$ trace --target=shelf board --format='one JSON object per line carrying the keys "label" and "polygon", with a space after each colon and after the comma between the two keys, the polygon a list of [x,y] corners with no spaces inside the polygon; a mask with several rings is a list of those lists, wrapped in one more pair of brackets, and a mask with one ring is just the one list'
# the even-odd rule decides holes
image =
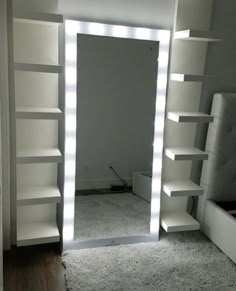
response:
{"label": "shelf board", "polygon": [[163,185],[163,192],[170,197],[182,197],[195,196],[199,196],[203,194],[203,189],[198,185],[189,180],[184,181],[186,180],[180,181],[172,181],[164,182]]}
{"label": "shelf board", "polygon": [[49,186],[25,186],[20,188],[17,194],[17,205],[21,206],[22,205],[31,205],[42,204],[55,203],[59,203],[61,199],[60,191],[57,187]]}
{"label": "shelf board", "polygon": [[191,122],[204,123],[208,123],[213,122],[214,117],[213,116],[198,112],[168,112],[167,114],[167,118],[172,121],[180,123],[181,122]]}
{"label": "shelf board", "polygon": [[49,148],[49,149],[29,150],[24,150],[18,151],[17,156],[17,162],[18,164],[29,163],[47,163],[54,162],[58,163],[62,161],[62,156],[59,150],[55,148]]}
{"label": "shelf board", "polygon": [[38,13],[36,13],[27,14],[24,12],[20,12],[14,15],[14,22],[19,23],[26,23],[44,25],[58,25],[63,23],[63,15],[59,14]]}
{"label": "shelf board", "polygon": [[58,228],[55,222],[35,222],[33,223],[18,223],[17,228],[17,246],[23,246],[39,244],[46,243],[58,242],[60,241],[60,237],[59,233]]}
{"label": "shelf board", "polygon": [[25,107],[17,107],[16,110],[16,118],[19,119],[34,119],[53,120],[61,120],[63,117],[63,115],[61,110],[57,108],[53,108]]}
{"label": "shelf board", "polygon": [[62,73],[62,71],[63,67],[59,65],[52,65],[40,64],[24,63],[20,63],[16,62],[14,66],[15,70],[18,71],[38,72],[45,73],[53,73],[58,74]]}
{"label": "shelf board", "polygon": [[208,154],[196,148],[189,148],[180,147],[176,148],[166,148],[165,151],[165,155],[172,160],[176,161],[181,160],[207,160],[208,158]]}
{"label": "shelf board", "polygon": [[161,225],[164,229],[166,232],[170,232],[187,231],[197,230],[200,228],[200,224],[190,215],[186,212],[163,212],[165,213],[161,213]]}
{"label": "shelf board", "polygon": [[184,30],[175,32],[174,37],[174,39],[185,40],[199,41],[208,42],[216,42],[223,41],[222,36],[220,33],[208,31],[204,31],[188,29],[186,30]]}
{"label": "shelf board", "polygon": [[213,78],[215,77],[211,75],[195,75],[191,74],[177,73],[171,73],[170,75],[170,79],[171,81],[186,82],[203,82]]}

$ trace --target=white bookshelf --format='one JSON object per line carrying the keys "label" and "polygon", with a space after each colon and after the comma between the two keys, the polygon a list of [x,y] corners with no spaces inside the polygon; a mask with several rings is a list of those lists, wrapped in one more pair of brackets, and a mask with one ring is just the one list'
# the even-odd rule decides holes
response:
{"label": "white bookshelf", "polygon": [[[15,237],[13,243],[22,246],[46,243],[60,242],[60,235],[57,220],[60,215],[57,204],[61,202],[61,190],[58,180],[58,167],[56,164],[61,163],[63,160],[58,139],[60,135],[60,126],[64,120],[63,112],[60,108],[60,102],[59,98],[60,90],[60,81],[63,79],[58,75],[63,73],[63,60],[59,51],[59,34],[60,25],[63,24],[63,16],[59,14],[41,13],[26,13],[23,11],[16,14],[13,19],[14,23],[14,67],[15,77],[17,78],[15,96],[15,104],[14,111],[16,123],[15,135],[17,142],[15,142],[15,150],[16,154],[15,159],[16,164],[15,195]],[[36,174],[32,181],[28,181],[26,177],[29,175],[29,168]],[[50,103],[44,102],[42,108],[41,95],[42,93],[44,100],[48,93],[50,96]],[[37,139],[37,129],[40,137],[40,140]],[[34,94],[37,86],[37,98]],[[53,73],[55,76],[51,84]],[[36,73],[44,73],[42,79],[42,74],[33,74]],[[25,78],[25,76],[31,76],[32,78]],[[46,167],[46,174],[43,172]],[[31,107],[26,105],[31,103]],[[25,81],[30,79],[32,82]],[[48,92],[48,84],[50,84]]]}
{"label": "white bookshelf", "polygon": [[61,200],[61,196],[60,192],[58,188],[54,186],[34,186],[28,185],[26,186],[21,186],[19,190],[18,188],[17,199],[17,204],[18,206],[23,205],[33,205],[40,204],[55,203],[59,203]]}
{"label": "white bookshelf", "polygon": [[39,244],[46,243],[58,242],[60,239],[60,237],[58,229],[56,222],[52,221],[48,221],[50,222],[45,222],[23,223],[18,223],[17,228],[17,246],[23,246]]}
{"label": "white bookshelf", "polygon": [[167,118],[172,121],[179,123],[184,122],[188,122],[205,123],[209,123],[213,122],[214,118],[213,116],[199,112],[168,112],[167,114]]}
{"label": "white bookshelf", "polygon": [[[223,40],[222,35],[217,32],[209,31],[210,27],[213,5],[210,1],[179,0],[176,6],[176,11],[174,23],[174,36],[172,45],[170,69],[171,73],[169,77],[169,87],[167,101],[167,108],[171,108],[167,114],[167,119],[171,121],[166,123],[166,137],[165,144],[169,145],[164,150],[164,154],[169,159],[164,159],[164,169],[165,175],[162,189],[163,201],[161,209],[161,225],[167,232],[176,231],[188,231],[200,229],[199,223],[190,215],[186,211],[189,197],[203,195],[203,190],[201,187],[190,180],[192,166],[191,161],[208,159],[208,154],[194,147],[196,128],[196,123],[209,123],[213,121],[213,116],[198,112],[201,95],[202,86],[216,76],[204,74],[208,43],[212,42],[217,43]],[[178,127],[172,122],[181,123]],[[181,161],[173,164],[170,160],[175,161]],[[174,147],[179,144],[184,145],[181,147]],[[182,111],[184,112],[180,112],[180,103]],[[195,11],[199,11],[198,15]]]}
{"label": "white bookshelf", "polygon": [[200,186],[189,180],[177,180],[173,181],[163,182],[163,192],[170,197],[182,197],[195,196],[199,196],[203,194],[203,190]]}
{"label": "white bookshelf", "polygon": [[197,75],[193,74],[179,73],[171,73],[170,78],[171,81],[182,82],[205,82],[209,80],[214,78],[214,76],[210,75]]}
{"label": "white bookshelf", "polygon": [[33,107],[16,107],[16,118],[19,119],[34,119],[53,120],[61,120],[63,117],[62,111],[58,108],[51,108]]}
{"label": "white bookshelf", "polygon": [[63,23],[63,15],[59,14],[41,13],[33,13],[27,14],[24,12],[17,12],[19,13],[15,14],[13,19],[15,23],[25,23],[43,25],[59,25]]}
{"label": "white bookshelf", "polygon": [[170,159],[175,161],[192,160],[207,160],[208,158],[208,154],[196,148],[190,148],[178,147],[174,147],[172,148],[165,148],[165,150],[164,152],[166,157],[170,158]]}
{"label": "white bookshelf", "polygon": [[63,69],[63,67],[59,65],[38,64],[26,63],[22,63],[16,62],[14,66],[16,71],[34,72],[47,73],[51,73],[58,74],[62,73]]}
{"label": "white bookshelf", "polygon": [[161,226],[163,227],[166,232],[171,232],[188,231],[199,230],[200,226],[200,224],[190,215],[186,212],[174,212],[170,211],[172,212],[167,212],[161,213]]}
{"label": "white bookshelf", "polygon": [[216,42],[223,41],[221,34],[217,32],[208,31],[196,30],[191,29],[188,29],[184,30],[178,31],[174,33],[174,38],[178,40],[189,40],[193,41],[210,42]]}

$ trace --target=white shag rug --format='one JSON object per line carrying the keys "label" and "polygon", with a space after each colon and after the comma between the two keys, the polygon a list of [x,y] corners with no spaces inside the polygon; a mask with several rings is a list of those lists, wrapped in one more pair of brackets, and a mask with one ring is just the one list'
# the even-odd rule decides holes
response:
{"label": "white shag rug", "polygon": [[78,250],[70,251],[64,254],[63,261],[65,268],[65,272],[67,289],[71,291],[109,291],[122,290],[126,291],[131,290],[146,291],[184,291],[189,290],[236,291],[236,266],[211,242],[201,233],[197,231],[171,234],[162,234],[159,242],[117,246]]}
{"label": "white shag rug", "polygon": [[83,241],[84,240],[92,240],[105,238],[138,235],[145,235],[149,233],[150,223],[150,203],[149,203],[135,195],[131,193],[124,193],[120,194],[112,194],[80,196],[76,196],[75,201],[75,221],[74,228],[75,240]]}

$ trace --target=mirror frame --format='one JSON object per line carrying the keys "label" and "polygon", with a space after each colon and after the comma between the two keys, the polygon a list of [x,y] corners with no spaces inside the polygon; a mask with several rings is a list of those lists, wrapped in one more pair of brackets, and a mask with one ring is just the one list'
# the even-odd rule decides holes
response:
{"label": "mirror frame", "polygon": [[[163,30],[139,27],[124,26],[90,22],[86,22],[69,19],[65,21],[65,118],[65,131],[64,154],[64,176],[63,199],[63,221],[62,232],[63,250],[67,249],[91,247],[149,241],[156,241],[159,239],[160,217],[161,182],[162,174],[164,129],[168,76],[169,56],[170,38],[171,34],[169,30]],[[74,241],[74,219],[75,197],[76,154],[77,100],[77,91],[78,87],[77,80],[77,34],[82,34],[111,37],[155,41],[159,42],[159,55],[157,65],[156,103],[154,133],[152,176],[152,192],[150,222],[150,233],[146,235],[101,239],[90,241]]]}

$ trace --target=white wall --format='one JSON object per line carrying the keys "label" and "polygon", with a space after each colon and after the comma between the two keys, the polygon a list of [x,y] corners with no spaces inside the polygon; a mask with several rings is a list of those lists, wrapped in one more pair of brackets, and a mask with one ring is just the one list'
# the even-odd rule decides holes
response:
{"label": "white wall", "polygon": [[112,183],[120,183],[108,167],[111,163],[122,177],[131,181],[133,171],[151,171],[152,165],[152,147],[153,141],[156,87],[158,47],[156,42],[89,36],[79,36],[78,41],[78,89],[77,146],[77,189],[106,188]]}
{"label": "white wall", "polygon": [[173,21],[175,0],[118,0],[99,0],[101,1],[93,0],[88,1],[80,0],[59,0],[59,11],[68,17],[76,19],[84,20],[97,21],[130,25],[137,25],[150,27],[167,28],[171,28]]}
{"label": "white wall", "polygon": [[48,13],[57,13],[58,5],[58,0],[13,0],[14,10],[15,11],[22,11],[26,10],[27,11],[31,11],[37,13],[37,12]]}
{"label": "white wall", "polygon": [[[0,128],[0,290],[2,291],[3,285],[3,230],[2,232],[3,224],[2,205],[2,169],[2,136],[1,134],[2,132]],[[0,123],[1,125],[1,120]],[[1,4],[0,6],[1,8]],[[0,106],[1,108],[1,104]]]}
{"label": "white wall", "polygon": [[[205,74],[211,74],[217,77],[202,88],[200,110],[204,112],[210,112],[214,92],[236,92],[236,57],[235,53],[236,43],[236,36],[235,32],[236,22],[235,14],[236,8],[236,2],[233,0],[227,0],[223,1],[219,0],[215,0],[211,26],[211,30],[221,32],[225,41],[217,44],[210,44],[208,48],[207,59],[205,70]],[[204,149],[207,131],[207,127],[199,126],[198,129],[198,133],[196,139],[196,145]],[[201,172],[201,164],[196,163],[193,172],[193,176],[198,182]]]}
{"label": "white wall", "polygon": [[[1,37],[0,52],[0,93],[1,111],[1,150],[3,154],[1,154],[1,163],[3,164],[4,172],[1,173],[1,192],[2,198],[1,205],[3,213],[0,214],[3,221],[4,248],[9,248],[10,244],[10,185],[10,153],[9,146],[10,142],[9,135],[9,101],[8,78],[8,50],[7,43],[8,39],[7,22],[7,1],[1,0],[0,3],[0,33]],[[0,240],[3,238],[1,236]],[[2,224],[2,220],[0,222]]]}
{"label": "white wall", "polygon": [[[3,224],[2,207],[2,134],[1,125],[2,123],[0,118],[0,290],[2,290],[3,286],[3,235],[2,228]],[[1,101],[3,97],[3,94],[5,94],[3,84],[3,81],[4,79],[1,73],[0,84],[0,109],[2,108],[1,104],[2,102]],[[6,13],[3,9],[6,3],[5,1],[0,1],[0,11],[4,11]],[[2,28],[3,26],[6,32],[6,27],[4,23],[0,22],[0,30],[2,33]],[[0,63],[2,64],[3,59],[4,55],[2,53],[0,56]],[[0,52],[3,49],[1,45],[0,46]],[[5,16],[5,15],[1,13],[1,17]],[[2,70],[3,73],[6,73],[5,70]]]}
{"label": "white wall", "polygon": [[236,36],[235,32],[236,22],[235,14],[236,8],[236,2],[233,0],[224,0],[226,1],[215,0],[213,15],[212,19],[211,28],[214,31],[218,31],[222,33],[224,40],[225,41],[215,45],[211,44],[209,47],[207,57],[207,61],[205,69],[205,74],[212,74],[216,76],[208,85],[203,88],[201,102],[201,107],[209,111],[214,91],[215,92],[236,92]]}

